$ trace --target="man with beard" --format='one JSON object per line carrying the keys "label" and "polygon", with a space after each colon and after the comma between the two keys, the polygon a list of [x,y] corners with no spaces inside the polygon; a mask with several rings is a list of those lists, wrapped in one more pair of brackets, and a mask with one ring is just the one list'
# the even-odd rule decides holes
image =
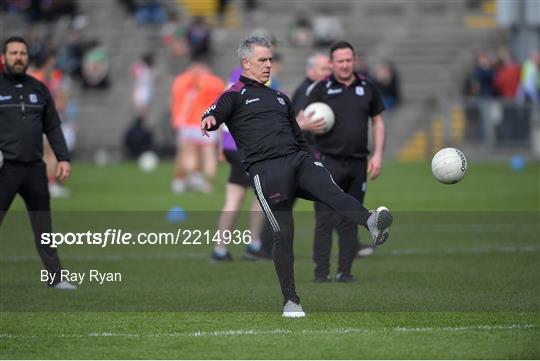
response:
{"label": "man with beard", "polygon": [[66,142],[61,129],[61,123],[50,92],[44,84],[26,74],[29,59],[27,43],[23,37],[14,36],[7,39],[4,43],[2,60],[5,70],[0,76],[0,153],[3,160],[0,164],[0,227],[11,204],[17,193],[22,197],[28,210],[38,252],[48,274],[48,285],[56,289],[75,290],[75,286],[61,279],[61,266],[56,248],[41,243],[41,234],[52,233],[52,226],[50,210],[50,196],[47,183],[46,165],[43,161],[43,134],[45,134],[58,160],[56,176],[61,183],[70,176],[71,170]]}

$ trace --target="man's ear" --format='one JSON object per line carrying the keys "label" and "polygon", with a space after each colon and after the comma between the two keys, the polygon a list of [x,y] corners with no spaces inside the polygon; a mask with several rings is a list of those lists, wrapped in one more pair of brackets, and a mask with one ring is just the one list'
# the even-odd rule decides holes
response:
{"label": "man's ear", "polygon": [[247,69],[251,68],[250,67],[250,63],[248,59],[247,58],[243,58],[241,64],[242,64],[242,68]]}

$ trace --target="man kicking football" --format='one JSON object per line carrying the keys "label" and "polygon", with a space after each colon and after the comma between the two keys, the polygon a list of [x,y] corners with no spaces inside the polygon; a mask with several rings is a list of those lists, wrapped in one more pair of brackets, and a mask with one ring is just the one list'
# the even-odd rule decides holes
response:
{"label": "man kicking football", "polygon": [[239,80],[223,93],[211,107],[203,114],[201,128],[203,135],[209,136],[208,131],[216,131],[222,123],[226,123],[237,145],[242,162],[252,181],[259,201],[272,228],[275,247],[273,258],[284,299],[283,317],[301,317],[305,316],[295,289],[294,276],[294,257],[293,250],[294,228],[292,209],[293,201],[296,197],[322,202],[351,220],[367,228],[371,234],[374,245],[380,245],[388,239],[389,229],[393,219],[389,210],[382,206],[375,211],[370,212],[356,199],[342,191],[333,180],[331,175],[325,167],[313,158],[297,124],[292,106],[287,96],[264,85],[269,80],[272,64],[271,43],[263,37],[251,36],[241,42],[238,53],[242,68],[242,75]]}

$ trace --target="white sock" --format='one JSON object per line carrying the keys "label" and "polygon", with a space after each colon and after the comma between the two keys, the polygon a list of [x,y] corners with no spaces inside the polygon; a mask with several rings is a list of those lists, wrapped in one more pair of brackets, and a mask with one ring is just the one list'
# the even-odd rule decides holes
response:
{"label": "white sock", "polygon": [[172,182],[171,183],[171,187],[174,193],[180,194],[186,191],[186,185],[183,179],[181,178],[174,178]]}
{"label": "white sock", "polygon": [[248,244],[248,248],[256,252],[260,251],[260,250],[262,246],[262,242],[258,239],[252,239],[250,243]]}
{"label": "white sock", "polygon": [[377,213],[376,211],[372,211],[367,221],[367,227],[370,232],[376,231],[377,230],[376,217],[377,217],[376,213]]}
{"label": "white sock", "polygon": [[205,180],[201,173],[197,172],[192,174],[188,177],[188,183],[194,187],[199,186],[205,182]]}
{"label": "white sock", "polygon": [[228,252],[227,247],[224,245],[219,244],[214,247],[214,253],[218,256],[225,256]]}

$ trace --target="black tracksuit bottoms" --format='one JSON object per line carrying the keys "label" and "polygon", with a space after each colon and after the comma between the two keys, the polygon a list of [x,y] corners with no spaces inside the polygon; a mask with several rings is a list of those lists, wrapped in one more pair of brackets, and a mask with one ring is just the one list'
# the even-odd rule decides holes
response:
{"label": "black tracksuit bottoms", "polygon": [[[1,238],[10,235],[2,234],[1,226],[9,208],[17,193],[21,195],[26,205],[29,215],[34,235],[36,246],[40,257],[47,271],[51,273],[59,273],[62,269],[56,248],[41,244],[41,233],[52,233],[52,227],[50,207],[50,196],[48,188],[48,182],[45,163],[41,160],[36,162],[28,163],[5,161],[3,166],[0,170],[0,230]],[[61,277],[54,277],[57,280]]]}
{"label": "black tracksuit bottoms", "polygon": [[[314,206],[316,223],[315,230],[313,259],[316,265],[315,272],[315,277],[327,277],[330,271],[330,260],[332,244],[332,234],[334,229],[336,229],[339,237],[339,250],[338,273],[347,274],[351,273],[352,265],[359,247],[357,224],[335,212],[331,208],[320,202],[315,202]],[[329,155],[321,154],[320,160],[331,173],[335,181],[346,193],[351,195],[363,204],[366,187],[367,163],[367,158],[338,157]]]}
{"label": "black tracksuit bottoms", "polygon": [[341,190],[334,181],[329,171],[310,154],[304,151],[299,152],[277,158],[260,161],[250,166],[248,170],[250,177],[254,184],[254,188],[262,208],[271,226],[274,243],[273,259],[285,302],[289,300],[300,304],[300,299],[296,293],[294,279],[294,257],[293,250],[294,228],[292,208],[295,197],[322,202],[355,223],[367,227],[367,223],[370,213],[358,200]]}

